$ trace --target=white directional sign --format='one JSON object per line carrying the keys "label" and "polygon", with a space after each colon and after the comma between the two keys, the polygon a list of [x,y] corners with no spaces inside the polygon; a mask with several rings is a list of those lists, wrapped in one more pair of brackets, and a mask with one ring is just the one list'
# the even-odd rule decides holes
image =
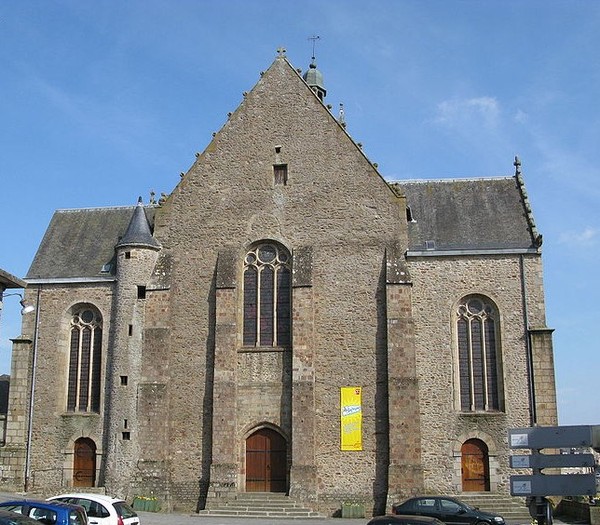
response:
{"label": "white directional sign", "polygon": [[594,474],[552,475],[547,475],[540,474],[536,475],[516,475],[510,476],[511,496],[591,496],[596,494],[596,480]]}
{"label": "white directional sign", "polygon": [[580,425],[574,426],[538,427],[509,429],[509,446],[513,449],[573,448],[581,448],[585,447],[600,448],[600,425]]}
{"label": "white directional sign", "polygon": [[583,425],[579,426],[537,427],[510,429],[508,435],[509,448],[514,449],[531,449],[532,454],[521,454],[510,456],[510,467],[522,469],[532,469],[532,475],[510,475],[510,491],[513,496],[537,497],[548,496],[594,496],[598,491],[595,473],[581,474],[543,474],[542,470],[548,468],[560,469],[568,467],[598,469],[593,455],[588,453],[546,454],[539,452],[545,449],[570,449],[593,448],[600,452],[600,425]]}
{"label": "white directional sign", "polygon": [[595,457],[591,454],[576,454],[570,453],[568,454],[542,454],[520,455],[510,456],[510,466],[513,468],[534,468],[538,469],[551,468],[576,467],[595,467]]}

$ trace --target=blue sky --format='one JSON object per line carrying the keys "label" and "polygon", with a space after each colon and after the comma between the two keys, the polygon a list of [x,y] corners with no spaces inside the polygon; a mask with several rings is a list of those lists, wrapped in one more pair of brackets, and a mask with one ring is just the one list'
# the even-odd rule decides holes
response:
{"label": "blue sky", "polygon": [[[0,219],[1,229],[0,268],[24,277],[54,209],[134,204],[140,194],[147,202],[150,191],[169,193],[211,138],[273,60],[278,47],[285,46],[290,62],[305,71],[313,54],[310,37],[317,34],[316,56],[335,115],[343,102],[348,130],[387,179],[502,176],[514,174],[513,159],[518,154],[539,231],[543,234],[548,326],[553,327],[560,424],[600,424],[600,355],[596,329],[600,323],[600,286],[597,269],[600,253],[600,3],[592,1],[512,0],[465,1],[431,0],[277,0],[182,1],[172,0],[52,0],[5,0],[0,3]],[[7,297],[0,327],[0,373],[10,372],[10,338],[20,334],[19,301]]]}

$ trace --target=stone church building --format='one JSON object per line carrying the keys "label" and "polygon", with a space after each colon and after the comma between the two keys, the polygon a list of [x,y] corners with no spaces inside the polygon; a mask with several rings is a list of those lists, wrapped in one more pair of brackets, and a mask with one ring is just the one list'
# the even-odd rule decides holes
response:
{"label": "stone church building", "polygon": [[170,194],[135,206],[56,210],[28,273],[25,298],[37,311],[23,318],[22,335],[14,340],[6,445],[0,448],[1,487],[48,494],[89,487],[132,500],[135,495],[158,496],[164,508],[192,511],[218,505],[223,499],[247,492],[281,492],[314,509],[332,515],[343,501],[364,501],[369,512],[381,513],[393,502],[416,493],[509,492],[507,428],[557,423],[551,329],[546,326],[540,236],[536,229],[517,158],[513,175],[498,178],[387,181],[326,105],[324,79],[314,63],[303,76],[281,51]]}

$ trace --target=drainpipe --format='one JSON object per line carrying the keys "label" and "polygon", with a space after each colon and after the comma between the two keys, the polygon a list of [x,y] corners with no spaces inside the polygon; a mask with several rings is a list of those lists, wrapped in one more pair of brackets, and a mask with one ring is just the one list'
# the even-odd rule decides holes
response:
{"label": "drainpipe", "polygon": [[36,310],[32,354],[32,364],[28,417],[28,430],[26,446],[25,471],[24,474],[24,493],[28,492],[31,473],[31,457],[32,435],[33,415],[36,377],[38,342],[39,331],[40,303],[41,285],[38,285],[37,293]]}
{"label": "drainpipe", "polygon": [[533,355],[530,332],[527,302],[527,287],[525,273],[524,257],[522,253],[519,259],[523,309],[523,313],[525,330],[526,352],[528,383],[528,388],[530,411],[530,425],[534,427],[537,423],[536,402],[534,377],[533,360]]}

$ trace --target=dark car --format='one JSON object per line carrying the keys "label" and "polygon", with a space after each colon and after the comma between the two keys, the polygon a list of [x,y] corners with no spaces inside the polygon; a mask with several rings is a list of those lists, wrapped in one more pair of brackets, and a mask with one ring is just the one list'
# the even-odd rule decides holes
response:
{"label": "dark car", "polygon": [[504,525],[505,521],[503,517],[497,514],[486,512],[470,506],[463,502],[455,498],[443,496],[426,496],[422,497],[414,497],[400,504],[393,505],[391,514],[426,516],[435,518],[449,525]]}
{"label": "dark car", "polygon": [[366,525],[443,525],[442,522],[435,518],[424,516],[400,515],[388,515],[384,516],[373,517]]}
{"label": "dark car", "polygon": [[77,505],[59,502],[51,502],[26,499],[0,502],[0,508],[32,518],[38,522],[47,525],[87,525],[87,515],[84,509]]}
{"label": "dark car", "polygon": [[0,509],[0,525],[39,525],[39,522],[31,518],[4,509]]}

